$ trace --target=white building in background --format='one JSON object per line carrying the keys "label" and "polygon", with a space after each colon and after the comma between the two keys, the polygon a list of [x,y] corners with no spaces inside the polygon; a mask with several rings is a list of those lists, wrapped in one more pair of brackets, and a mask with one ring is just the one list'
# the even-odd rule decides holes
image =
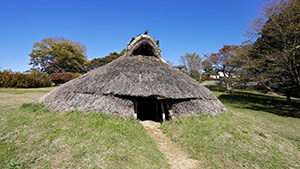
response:
{"label": "white building in background", "polygon": [[[210,75],[210,78],[216,79],[220,79],[225,77],[229,77],[227,73],[226,72],[224,76],[224,73],[220,71],[221,72],[219,72],[216,74]],[[237,76],[233,74],[232,73],[232,78],[236,78]]]}
{"label": "white building in background", "polygon": [[218,73],[211,75],[210,74],[210,78],[217,79],[224,78],[225,76],[228,77],[228,76],[226,73],[224,77],[224,73],[222,72],[218,72]]}

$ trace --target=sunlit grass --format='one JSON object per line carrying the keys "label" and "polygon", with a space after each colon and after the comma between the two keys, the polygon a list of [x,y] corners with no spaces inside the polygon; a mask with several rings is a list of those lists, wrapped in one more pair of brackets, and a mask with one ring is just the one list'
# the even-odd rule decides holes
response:
{"label": "sunlit grass", "polygon": [[[81,112],[64,113],[58,112],[50,112],[39,105],[23,104],[32,102],[48,92],[54,88],[44,88],[42,89],[0,89],[0,168],[168,168],[167,160],[158,149],[141,124],[135,119],[123,119],[117,116],[95,113],[86,114]],[[222,101],[228,110],[228,113],[216,116],[205,115],[197,117],[183,117],[177,120],[163,123],[162,130],[176,143],[193,158],[199,160],[203,168],[300,168],[300,123],[299,112],[300,100],[293,98],[293,103],[287,102],[285,98],[280,96],[263,95],[254,91],[248,92],[238,90],[230,95],[223,92],[213,92]]]}
{"label": "sunlit grass", "polygon": [[[139,121],[132,119],[124,119],[118,116],[96,113],[86,113],[74,111],[70,113],[52,112],[45,109],[41,105],[25,104],[19,106],[22,102],[31,100],[30,102],[45,94],[44,89],[40,93],[35,90],[32,92],[25,91],[25,93],[11,89],[9,93],[1,91],[7,96],[8,102],[0,104],[6,111],[1,110],[0,115],[0,168],[169,168],[166,158],[162,154],[157,148],[155,143],[150,137]],[[32,99],[21,99],[20,96],[24,97],[24,94]]]}
{"label": "sunlit grass", "polygon": [[284,100],[284,98],[265,95],[261,95],[257,93],[247,93],[239,91],[231,95],[221,92],[214,92],[228,109],[228,113],[217,116],[213,116],[205,115],[197,117],[184,117],[174,121],[163,123],[162,129],[172,140],[180,145],[188,153],[195,159],[200,160],[205,168],[291,168],[300,168],[300,119],[295,117],[299,117],[299,109],[300,102],[289,103]]}

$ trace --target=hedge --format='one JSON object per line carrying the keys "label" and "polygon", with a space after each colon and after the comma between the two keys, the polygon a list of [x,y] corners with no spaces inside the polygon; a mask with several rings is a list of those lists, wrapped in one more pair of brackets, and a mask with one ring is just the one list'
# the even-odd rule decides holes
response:
{"label": "hedge", "polygon": [[0,71],[0,87],[4,87],[6,88],[10,87],[17,88],[32,88],[43,87],[47,87],[51,86],[51,81],[50,77],[46,74],[42,72],[35,70],[31,71],[33,72],[27,73],[15,72],[11,70],[2,70],[4,71]]}
{"label": "hedge", "polygon": [[79,73],[75,73],[67,72],[65,73],[59,73],[51,74],[51,81],[55,83],[55,85],[61,84],[71,80],[77,77],[81,76],[81,74]]}

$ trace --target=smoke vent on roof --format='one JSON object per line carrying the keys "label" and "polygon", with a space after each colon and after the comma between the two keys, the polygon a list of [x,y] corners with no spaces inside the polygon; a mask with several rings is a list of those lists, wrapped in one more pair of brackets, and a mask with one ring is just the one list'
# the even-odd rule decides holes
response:
{"label": "smoke vent on roof", "polygon": [[144,43],[139,44],[139,45],[132,53],[132,55],[138,55],[151,56],[155,56],[154,48],[148,43],[142,42]]}
{"label": "smoke vent on roof", "polygon": [[154,39],[148,35],[143,35],[145,34],[141,35],[140,35],[135,38],[133,38],[131,42],[128,44],[127,49],[127,53],[126,51],[127,56],[136,55],[150,56],[154,56],[158,58],[161,58],[160,51],[161,53],[161,50]]}

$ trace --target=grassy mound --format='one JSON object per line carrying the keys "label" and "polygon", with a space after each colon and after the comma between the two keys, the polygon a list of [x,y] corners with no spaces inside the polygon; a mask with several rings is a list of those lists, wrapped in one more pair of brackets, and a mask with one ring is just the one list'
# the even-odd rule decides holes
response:
{"label": "grassy mound", "polygon": [[236,93],[232,95],[220,92],[214,92],[224,104],[229,112],[218,116],[210,116],[206,115],[197,117],[184,117],[174,121],[163,123],[162,128],[163,132],[167,134],[172,140],[180,145],[193,158],[201,161],[204,168],[296,168],[300,167],[300,118],[292,118],[298,116],[300,103],[298,99],[293,103],[285,102],[284,98],[280,97],[268,96],[250,93]]}
{"label": "grassy mound", "polygon": [[81,112],[62,113],[60,112],[50,112],[39,105],[24,104],[20,107],[10,112],[1,112],[0,129],[0,168],[14,168],[18,167],[23,168],[169,168],[166,159],[159,151],[156,146],[154,141],[149,137],[146,131],[140,123],[134,119],[124,119],[118,116],[114,116],[105,114],[93,113],[85,114]]}
{"label": "grassy mound", "polygon": [[[50,112],[39,105],[21,104],[32,102],[51,90],[53,88],[41,88],[39,89],[0,89],[0,168],[168,168],[166,159],[158,150],[154,142],[148,135],[140,123],[133,119],[126,120],[117,116],[95,113],[85,114],[81,112],[64,113],[56,112]],[[230,112],[215,116],[184,117],[180,119],[163,123],[162,129],[171,139],[182,147],[191,157],[200,161],[203,168],[300,168],[300,120],[299,116],[300,108],[300,100],[294,98],[292,103],[286,102],[284,97],[238,91],[230,95],[223,92],[214,92]]]}

